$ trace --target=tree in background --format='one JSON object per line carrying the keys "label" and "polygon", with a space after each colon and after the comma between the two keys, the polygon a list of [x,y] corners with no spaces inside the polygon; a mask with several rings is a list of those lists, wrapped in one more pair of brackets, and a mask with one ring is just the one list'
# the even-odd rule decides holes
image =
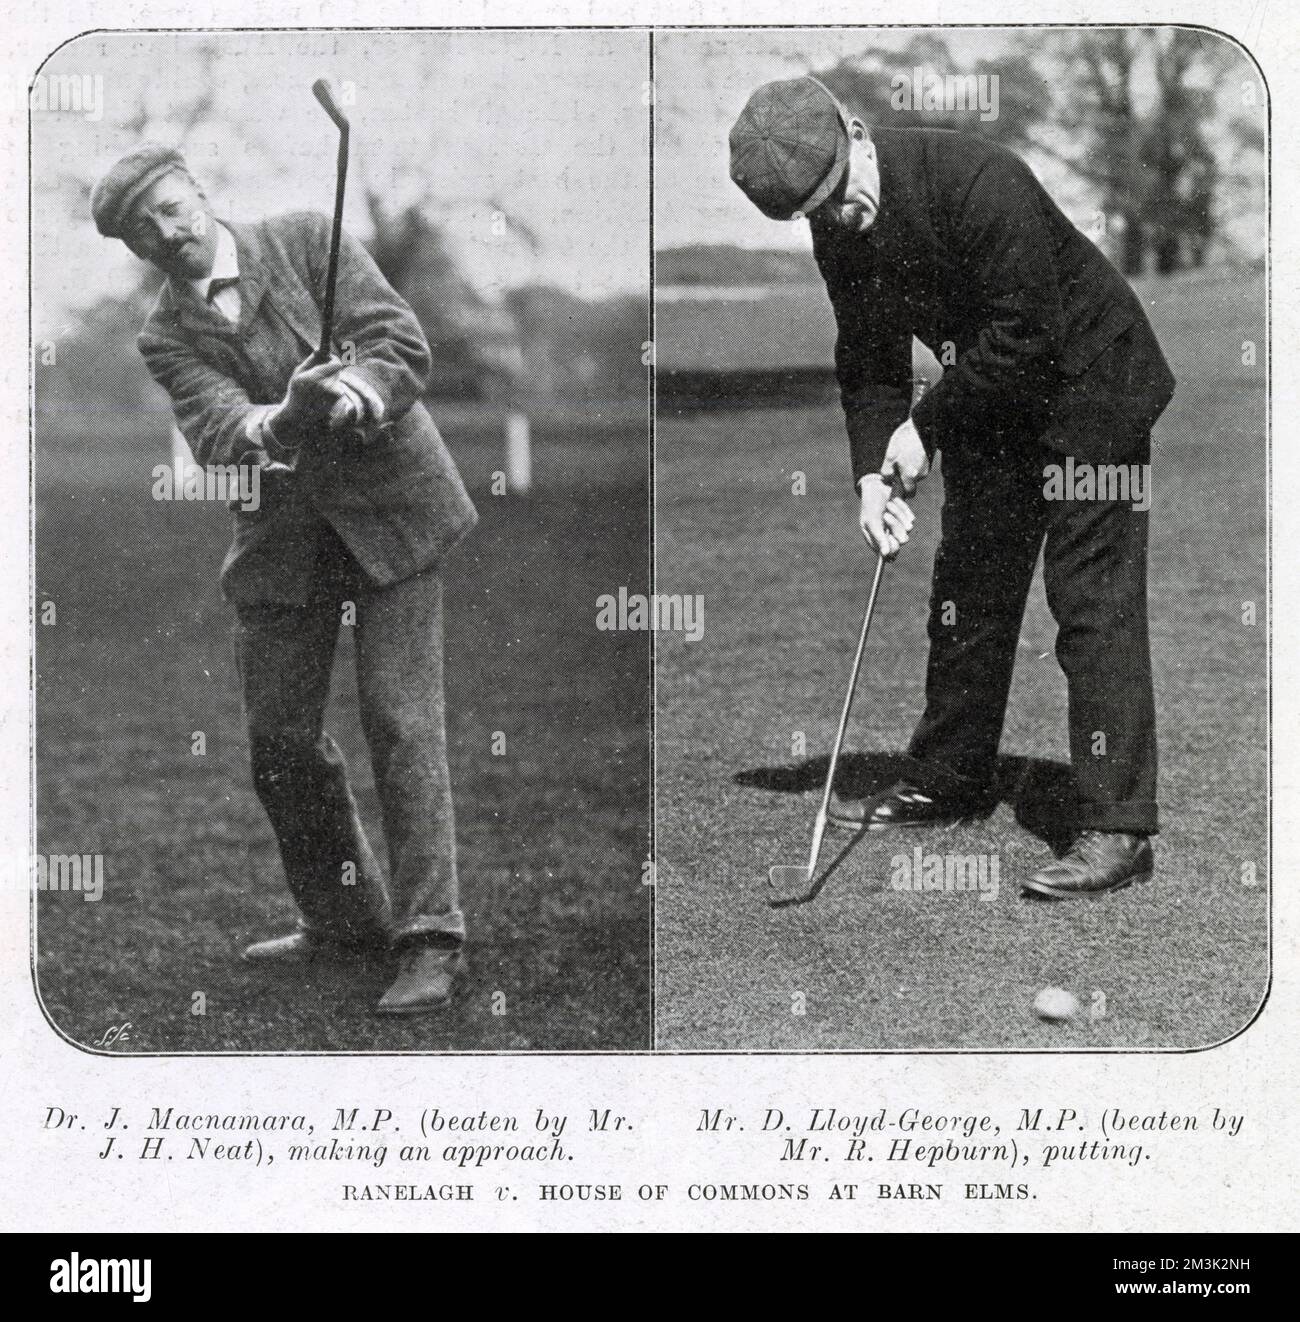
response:
{"label": "tree in background", "polygon": [[637,349],[650,340],[647,300],[634,296],[611,297],[594,303],[552,286],[530,285],[510,291],[506,300],[521,333],[526,376],[540,394],[552,398],[589,401],[643,398],[646,387],[646,368]]}
{"label": "tree in background", "polygon": [[[1100,213],[1119,228],[1119,262],[1126,275],[1142,274],[1153,251],[1162,274],[1202,262],[1213,230],[1215,160],[1206,140],[1204,120],[1215,110],[1212,89],[1193,85],[1191,78],[1200,50],[1200,34],[1172,30],[1116,30],[1042,35],[1038,51],[1061,90],[1048,125],[1060,131],[1052,138],[1042,134],[1035,143],[1097,189]],[[1055,145],[1062,138],[1070,144],[1067,149]]]}
{"label": "tree in background", "polygon": [[1258,196],[1263,139],[1258,116],[1250,114],[1252,105],[1263,108],[1248,89],[1258,83],[1246,59],[1228,42],[1211,33],[1181,27],[1043,33],[1028,39],[1037,61],[1060,92],[1032,143],[1096,188],[1102,215],[1120,222],[1119,262],[1126,275],[1139,275],[1150,267],[1162,275],[1205,264],[1217,238],[1226,249],[1233,243],[1224,233],[1226,221],[1242,211],[1243,189],[1254,216],[1263,216],[1262,198]]}
{"label": "tree in background", "polygon": [[[943,37],[921,34],[896,51],[873,45],[820,72],[818,76],[869,125],[891,127],[926,126],[973,131],[1018,150],[1045,154],[1096,191],[1099,211],[1118,231],[1118,260],[1126,275],[1138,275],[1150,266],[1161,275],[1204,264],[1224,222],[1230,215],[1263,214],[1257,185],[1264,139],[1259,115],[1252,115],[1254,74],[1237,48],[1212,33],[1178,27],[1046,32],[1017,38],[1004,57],[959,65]],[[984,120],[977,107],[928,109],[894,90],[918,69],[933,77],[998,76],[999,88],[997,117]]]}
{"label": "tree in background", "polygon": [[78,419],[91,419],[99,430],[139,427],[142,415],[158,411],[154,387],[136,347],[136,338],[157,296],[162,279],[149,267],[138,285],[127,297],[104,295],[71,322],[55,328],[46,339],[38,338],[35,347],[36,379],[35,402],[39,418],[56,425],[46,439],[56,449],[65,431],[70,441],[79,436]]}
{"label": "tree in background", "polygon": [[517,325],[507,308],[489,305],[462,274],[448,250],[444,230],[418,202],[392,209],[373,188],[366,188],[366,201],[374,231],[368,248],[385,277],[411,305],[431,346],[432,364],[429,391],[435,397],[463,400],[506,399],[519,391],[523,361]]}
{"label": "tree in background", "polygon": [[[1014,49],[998,60],[978,60],[963,69],[942,37],[926,34],[915,36],[899,51],[872,45],[816,75],[869,126],[894,128],[925,127],[972,131],[1015,148],[1030,143],[1030,129],[1047,115],[1051,97],[1028,49]],[[916,69],[931,77],[999,77],[997,118],[983,119],[977,104],[929,110],[899,89],[911,90]]]}

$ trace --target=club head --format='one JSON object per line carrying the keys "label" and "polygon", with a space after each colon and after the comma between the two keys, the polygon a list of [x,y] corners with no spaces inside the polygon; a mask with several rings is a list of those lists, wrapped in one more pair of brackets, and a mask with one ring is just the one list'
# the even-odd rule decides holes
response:
{"label": "club head", "polygon": [[773,890],[786,891],[807,885],[811,878],[810,870],[807,865],[773,865],[769,871],[769,885]]}
{"label": "club head", "polygon": [[328,80],[324,78],[319,78],[312,85],[312,93],[339,129],[345,132],[349,129],[349,122],[338,105]]}

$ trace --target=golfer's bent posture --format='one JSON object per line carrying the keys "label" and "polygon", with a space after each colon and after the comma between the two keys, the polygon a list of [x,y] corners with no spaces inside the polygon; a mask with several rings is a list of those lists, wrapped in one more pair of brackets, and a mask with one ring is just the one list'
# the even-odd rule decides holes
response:
{"label": "golfer's bent posture", "polygon": [[[415,317],[358,244],[345,236],[339,264],[334,342],[342,356],[314,366],[330,245],[330,222],[312,214],[289,214],[248,226],[219,222],[177,151],[147,144],[121,160],[96,184],[90,201],[96,226],[168,277],[137,342],[150,371],[170,396],[176,420],[200,465],[257,465],[261,500],[256,510],[236,510],[234,539],[222,569],[222,587],[238,616],[237,649],[256,790],[269,816],[301,919],[299,931],[250,946],[244,957],[263,964],[296,964],[319,954],[396,950],[397,977],[379,1003],[382,1013],[412,1013],[445,1004],[463,967],[464,923],[458,900],[453,817],[444,734],[440,563],[477,518],[453,462],[420,399],[430,366],[429,349]],[[387,885],[361,827],[340,751],[322,726],[339,627],[354,623],[360,708],[381,804],[392,877]]]}
{"label": "golfer's bent posture", "polygon": [[[774,220],[806,216],[838,325],[836,360],[864,536],[877,552],[892,557],[907,540],[914,516],[889,487],[896,478],[910,496],[942,449],[945,499],[930,607],[926,708],[908,749],[917,772],[866,806],[869,827],[928,825],[988,813],[995,804],[994,770],[1025,603],[1038,553],[1043,549],[1047,599],[1058,624],[1057,655],[1068,682],[1071,758],[1079,811],[1074,847],[1023,883],[1031,891],[1058,899],[1107,892],[1152,875],[1150,836],[1157,832],[1156,745],[1146,601],[1147,514],[1130,499],[1053,499],[1052,467],[1148,464],[1151,427],[1172,396],[1174,380],[1137,297],[1096,247],[1071,224],[1016,155],[971,135],[927,129],[868,131],[813,77],[768,84],[753,94],[731,133],[731,178]],[[947,365],[943,377],[910,412],[913,335]]]}

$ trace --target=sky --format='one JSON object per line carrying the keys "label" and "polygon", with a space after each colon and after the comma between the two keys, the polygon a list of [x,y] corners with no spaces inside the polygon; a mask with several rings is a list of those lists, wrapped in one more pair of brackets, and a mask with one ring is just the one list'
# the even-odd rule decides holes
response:
{"label": "sky", "polygon": [[[550,282],[586,298],[648,290],[648,35],[637,31],[468,32],[96,34],[64,46],[42,69],[49,106],[32,115],[34,304],[46,318],[74,313],[106,291],[130,288],[141,268],[122,245],[99,237],[90,220],[85,189],[114,160],[146,138],[181,145],[221,216],[246,221],[297,208],[332,211],[337,133],[309,92],[316,77],[330,77],[352,123],[352,159],[344,224],[363,238],[370,230],[362,189],[368,181],[391,203],[428,194],[472,280],[489,296],[521,283]],[[80,109],[58,108],[56,76],[76,75],[89,92]],[[188,135],[175,117],[206,87],[212,92],[212,109]]]}

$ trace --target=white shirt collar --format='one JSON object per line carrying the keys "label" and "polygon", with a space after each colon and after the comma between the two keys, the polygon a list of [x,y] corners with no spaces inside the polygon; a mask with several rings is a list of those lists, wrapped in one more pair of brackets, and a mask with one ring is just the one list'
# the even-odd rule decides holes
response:
{"label": "white shirt collar", "polygon": [[211,272],[205,277],[188,282],[200,300],[206,303],[209,287],[214,279],[239,278],[239,273],[237,249],[234,238],[228,229],[219,222],[215,222],[217,226],[215,258]]}

